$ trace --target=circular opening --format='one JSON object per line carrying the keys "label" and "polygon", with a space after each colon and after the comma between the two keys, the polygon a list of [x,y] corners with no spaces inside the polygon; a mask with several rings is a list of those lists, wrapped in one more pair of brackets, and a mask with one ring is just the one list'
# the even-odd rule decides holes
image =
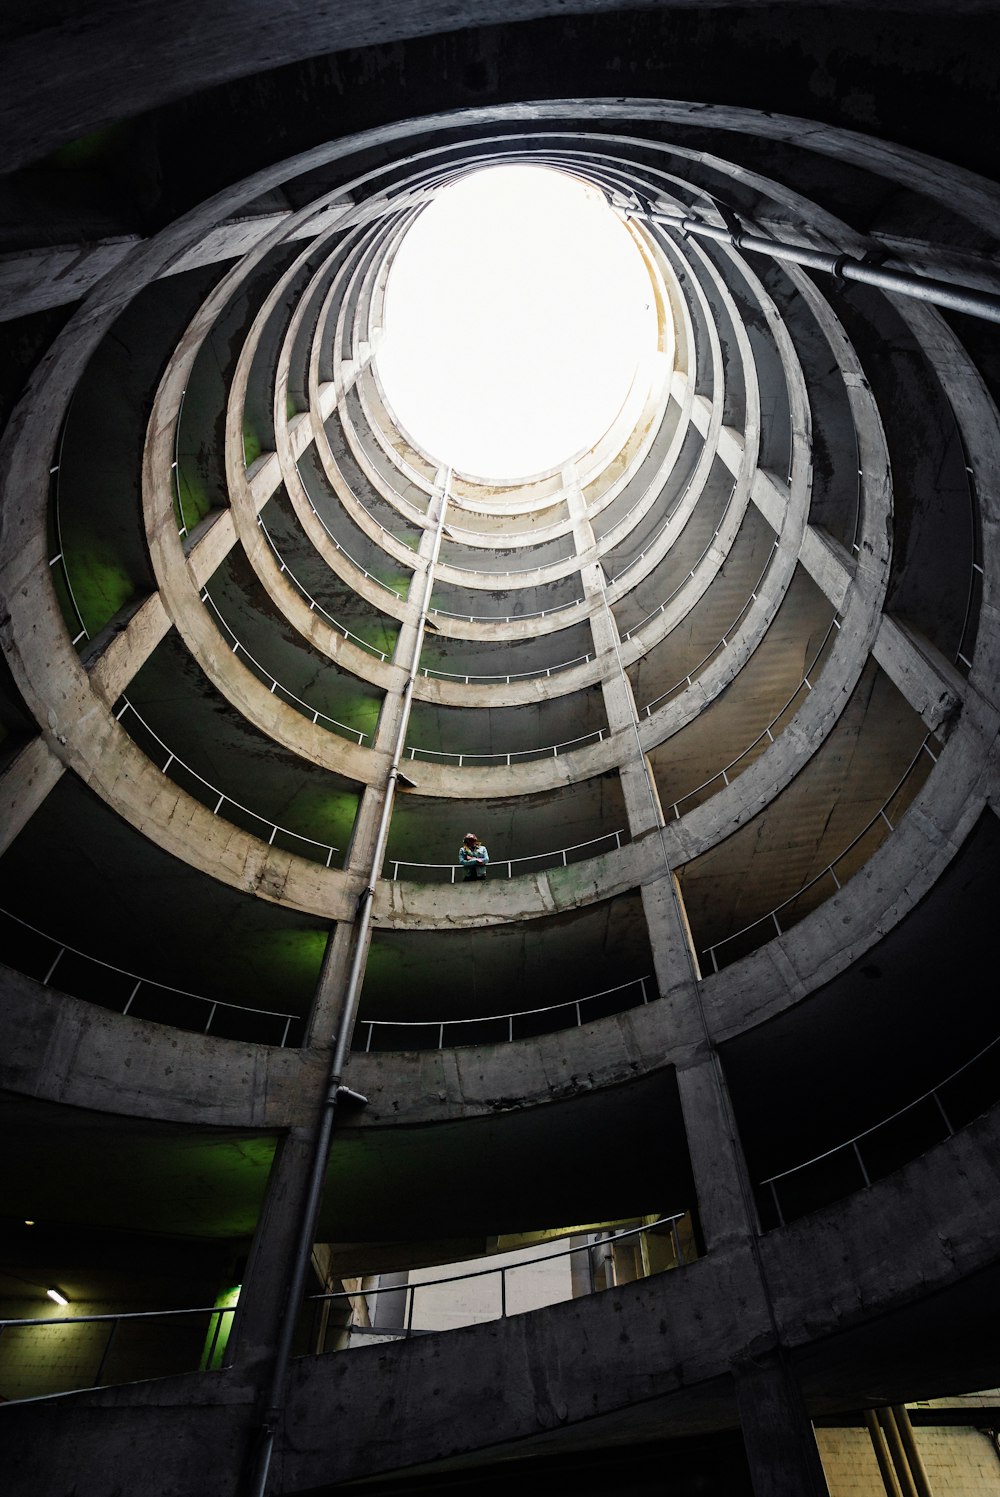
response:
{"label": "circular opening", "polygon": [[466,475],[503,482],[522,480],[554,469],[598,442],[621,409],[641,362],[657,349],[657,319],[652,285],[644,261],[629,233],[597,189],[566,173],[543,167],[504,166],[483,169],[446,188],[417,219],[400,244],[387,280],[382,335],[375,358],[382,387],[401,430],[434,459]]}

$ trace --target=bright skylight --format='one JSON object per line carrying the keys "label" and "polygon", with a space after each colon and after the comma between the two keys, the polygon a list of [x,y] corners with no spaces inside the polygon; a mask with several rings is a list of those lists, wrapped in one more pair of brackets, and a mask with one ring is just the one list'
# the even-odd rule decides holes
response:
{"label": "bright skylight", "polygon": [[651,284],[641,257],[627,231],[598,190],[564,173],[541,167],[509,166],[483,169],[442,192],[406,234],[391,269],[386,291],[384,340],[377,352],[377,371],[401,428],[432,456],[466,474],[510,481],[555,467],[596,442],[619,412],[641,359],[656,350],[656,320]]}

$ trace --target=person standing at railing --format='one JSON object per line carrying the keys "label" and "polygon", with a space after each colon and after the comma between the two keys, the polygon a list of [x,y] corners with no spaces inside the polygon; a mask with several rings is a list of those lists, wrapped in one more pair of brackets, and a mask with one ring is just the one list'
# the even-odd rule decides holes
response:
{"label": "person standing at railing", "polygon": [[480,881],[486,879],[486,866],[489,860],[487,849],[474,832],[469,832],[463,840],[458,857],[459,863],[465,868],[464,881]]}

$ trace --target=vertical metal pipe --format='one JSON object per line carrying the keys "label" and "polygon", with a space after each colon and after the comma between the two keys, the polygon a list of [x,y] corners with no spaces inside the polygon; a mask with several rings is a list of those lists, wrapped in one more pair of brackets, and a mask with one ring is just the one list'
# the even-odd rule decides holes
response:
{"label": "vertical metal pipe", "polygon": [[914,1482],[896,1420],[892,1408],[886,1407],[879,1410],[879,1417],[896,1472],[902,1497],[921,1497]]}
{"label": "vertical metal pipe", "polygon": [[276,1429],[281,1413],[298,1310],[301,1302],[324,1183],[337,1104],[342,1091],[342,1074],[355,1027],[370,926],[374,885],[384,858],[397,779],[408,725],[413,686],[416,679],[436,566],[448,504],[451,474],[449,468],[441,497],[431,554],[428,559],[410,666],[402,695],[402,706],[371,860],[368,886],[359,897],[355,940],[322,1111],[317,1126],[310,1178],[291,1270],[287,1299],[261,1422],[245,1488],[249,1497],[265,1497]]}
{"label": "vertical metal pipe", "polygon": [[95,1375],[94,1384],[95,1388],[100,1386],[104,1370],[120,1322],[117,1318],[112,1323],[107,1341],[104,1347]]}
{"label": "vertical metal pipe", "polygon": [[918,1497],[933,1497],[928,1477],[917,1445],[909,1416],[905,1405],[895,1405],[891,1410],[896,1424]]}
{"label": "vertical metal pipe", "polygon": [[888,1453],[883,1432],[879,1424],[874,1410],[864,1410],[863,1418],[868,1431],[885,1492],[887,1497],[900,1497],[900,1492]]}

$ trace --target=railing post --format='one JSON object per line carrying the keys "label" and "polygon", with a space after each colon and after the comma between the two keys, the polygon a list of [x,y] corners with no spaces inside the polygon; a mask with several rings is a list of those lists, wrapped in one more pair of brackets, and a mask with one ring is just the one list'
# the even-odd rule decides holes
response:
{"label": "railing post", "polygon": [[953,1136],[954,1130],[943,1104],[937,1091],[936,1090],[931,1093],[947,1129],[949,1136]]}
{"label": "railing post", "polygon": [[107,1341],[104,1348],[95,1375],[94,1384],[95,1388],[101,1386],[101,1381],[110,1350],[116,1334],[120,1321],[116,1318],[112,1323]]}
{"label": "railing post", "polygon": [[506,1297],[506,1271],[505,1267],[501,1266],[500,1271],[501,1299],[501,1319],[505,1319],[507,1314]]}
{"label": "railing post", "polygon": [[415,1295],[415,1285],[408,1283],[406,1287],[409,1296],[405,1324],[405,1333],[408,1338],[411,1334],[414,1309]]}
{"label": "railing post", "polygon": [[65,947],[60,947],[55,958],[51,964],[43,980],[43,985],[47,986],[61,958],[65,951]]}
{"label": "railing post", "polygon": [[785,1221],[777,1192],[775,1181],[771,1180],[769,1184],[773,1201],[778,1218],[780,1227],[785,1225]]}
{"label": "railing post", "polygon": [[214,1018],[217,1007],[217,1002],[212,1002],[207,1021],[203,1032],[207,1034]]}
{"label": "railing post", "polygon": [[867,1170],[863,1160],[857,1140],[852,1140],[852,1147],[863,1177],[866,1188],[872,1184]]}
{"label": "railing post", "polygon": [[205,1371],[210,1371],[220,1332],[222,1315],[224,1311],[221,1309],[214,1312],[212,1317],[215,1323],[211,1341],[205,1362]]}

